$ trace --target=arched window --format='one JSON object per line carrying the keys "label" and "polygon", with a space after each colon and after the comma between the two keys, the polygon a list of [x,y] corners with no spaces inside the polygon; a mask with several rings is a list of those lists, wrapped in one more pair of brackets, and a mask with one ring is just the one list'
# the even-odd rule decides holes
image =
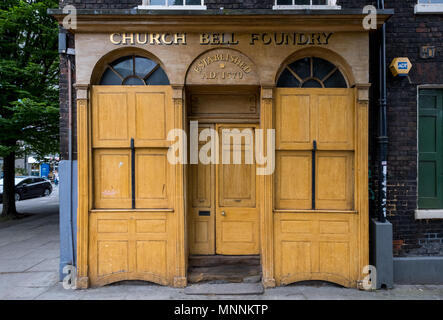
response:
{"label": "arched window", "polygon": [[348,86],[344,76],[336,66],[329,62],[323,59],[314,57],[307,57],[296,61],[286,66],[286,67],[281,74],[277,82],[277,87],[296,88],[347,88]]}
{"label": "arched window", "polygon": [[169,80],[166,74],[159,64],[147,58],[133,55],[135,56],[127,56],[119,59],[108,65],[101,78],[100,85],[170,85]]}

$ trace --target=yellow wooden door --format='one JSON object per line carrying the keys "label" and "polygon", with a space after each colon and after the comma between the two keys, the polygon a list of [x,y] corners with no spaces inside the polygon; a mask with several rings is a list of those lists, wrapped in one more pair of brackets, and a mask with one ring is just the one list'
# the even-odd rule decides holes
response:
{"label": "yellow wooden door", "polygon": [[356,286],[361,264],[367,257],[361,256],[361,252],[367,252],[360,247],[360,238],[366,234],[367,222],[359,222],[361,206],[364,201],[364,192],[356,193],[356,184],[361,183],[356,172],[356,168],[364,174],[368,169],[361,166],[362,158],[356,157],[356,137],[360,136],[359,130],[366,130],[366,126],[356,128],[356,107],[354,89],[280,89],[276,89],[275,123],[276,135],[276,169],[274,177],[274,193],[275,275],[277,284],[287,284],[295,281],[308,280],[327,280],[347,286]]}
{"label": "yellow wooden door", "polygon": [[254,133],[255,127],[250,125],[218,125],[217,130],[220,141],[219,156],[220,161],[216,169],[216,253],[224,255],[244,255],[259,254],[259,215],[256,198],[256,171],[254,159]]}
{"label": "yellow wooden door", "polygon": [[[92,162],[90,186],[93,194],[89,218],[89,268],[88,272],[91,286],[98,286],[122,280],[146,280],[166,285],[172,284],[175,270],[176,253],[175,226],[179,211],[175,203],[176,169],[167,160],[168,147],[172,143],[167,140],[168,133],[174,126],[174,109],[170,86],[97,86],[92,89],[91,128],[91,146]],[[132,149],[130,140],[134,141]]]}

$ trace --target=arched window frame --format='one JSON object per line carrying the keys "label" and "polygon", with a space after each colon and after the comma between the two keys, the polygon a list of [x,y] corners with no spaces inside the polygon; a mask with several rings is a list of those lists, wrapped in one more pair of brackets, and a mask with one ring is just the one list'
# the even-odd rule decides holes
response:
{"label": "arched window frame", "polygon": [[[151,59],[142,56],[136,55],[130,55],[121,57],[106,65],[105,69],[100,79],[100,85],[170,85],[169,80],[161,65]],[[129,60],[132,65],[132,72],[128,75],[124,75],[117,70],[117,66],[122,64],[128,62]],[[153,65],[151,69],[147,69],[145,74],[142,69],[137,69],[137,59],[150,63]],[[120,80],[120,83],[104,83],[108,72],[109,72]],[[160,78],[154,83],[149,83],[149,79],[157,72],[159,72]],[[127,83],[132,79],[136,79],[141,82],[137,83]],[[144,76],[140,76],[141,73]],[[112,80],[110,81],[107,82],[113,82]]]}
{"label": "arched window frame", "polygon": [[[348,88],[349,86],[348,81],[342,71],[335,65],[329,61],[318,57],[313,56],[309,56],[292,62],[286,65],[280,74],[277,83],[277,87],[309,88],[314,88],[318,86],[313,86],[305,85],[309,82],[319,84],[318,88]],[[329,72],[320,78],[315,76],[315,70],[316,66],[313,64],[316,62],[320,62],[327,65],[329,64],[331,68]],[[304,77],[299,75],[295,67],[299,64],[306,62],[306,59],[309,59],[309,75]],[[338,77],[340,84],[336,86],[332,86],[326,83],[334,75]],[[283,77],[286,72],[286,77],[288,72],[292,76],[294,81],[284,83]],[[296,82],[299,85],[295,85]]]}

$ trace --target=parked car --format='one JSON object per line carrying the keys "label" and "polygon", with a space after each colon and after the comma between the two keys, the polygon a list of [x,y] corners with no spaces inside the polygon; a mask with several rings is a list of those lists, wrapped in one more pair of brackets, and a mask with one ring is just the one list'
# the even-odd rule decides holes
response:
{"label": "parked car", "polygon": [[[15,177],[15,200],[17,201],[39,197],[45,196],[49,196],[52,192],[52,185],[50,181],[44,178],[38,177],[27,177]],[[3,178],[0,182],[0,203],[2,202],[3,196]]]}

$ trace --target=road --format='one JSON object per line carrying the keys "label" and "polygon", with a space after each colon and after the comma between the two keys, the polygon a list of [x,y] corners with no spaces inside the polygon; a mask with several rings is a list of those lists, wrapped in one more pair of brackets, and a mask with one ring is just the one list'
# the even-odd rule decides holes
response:
{"label": "road", "polygon": [[[54,214],[58,214],[59,210],[59,188],[53,185],[53,191],[49,197],[41,197],[32,199],[24,200],[16,202],[17,211],[20,213],[39,214],[43,214],[47,215]],[[3,204],[0,204],[0,213],[3,208]]]}

